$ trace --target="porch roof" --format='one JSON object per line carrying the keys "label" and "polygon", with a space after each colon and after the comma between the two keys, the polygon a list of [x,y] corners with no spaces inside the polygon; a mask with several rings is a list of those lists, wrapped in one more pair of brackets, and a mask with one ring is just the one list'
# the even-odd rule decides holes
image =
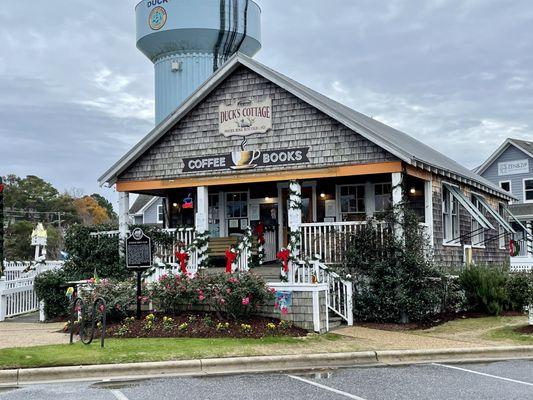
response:
{"label": "porch roof", "polygon": [[100,185],[112,185],[116,183],[119,175],[125,171],[131,165],[216,88],[233,72],[240,66],[246,67],[294,95],[397,157],[404,162],[415,167],[458,180],[508,200],[513,198],[509,194],[479,175],[430,147],[408,135],[339,103],[277,72],[241,53],[237,53],[228,61],[178,108],[157,126],[98,179]]}

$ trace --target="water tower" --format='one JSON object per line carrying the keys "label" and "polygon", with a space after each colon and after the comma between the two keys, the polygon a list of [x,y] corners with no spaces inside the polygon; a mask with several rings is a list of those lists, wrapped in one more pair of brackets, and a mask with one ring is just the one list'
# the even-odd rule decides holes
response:
{"label": "water tower", "polygon": [[163,120],[206,80],[229,58],[238,51],[251,56],[255,55],[261,47],[261,9],[255,2],[248,0],[143,0],[136,7],[137,48],[155,64],[155,104],[156,124]]}

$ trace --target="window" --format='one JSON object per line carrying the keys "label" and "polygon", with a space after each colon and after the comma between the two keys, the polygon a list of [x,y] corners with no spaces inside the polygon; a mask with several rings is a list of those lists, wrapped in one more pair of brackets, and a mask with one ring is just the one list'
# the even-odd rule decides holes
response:
{"label": "window", "polygon": [[511,193],[511,181],[500,181],[499,184],[501,189],[510,193]]}
{"label": "window", "polygon": [[240,193],[227,193],[226,202],[226,213],[228,219],[247,218],[247,201],[248,203],[247,193],[242,192]]}
{"label": "window", "polygon": [[442,191],[443,224],[444,242],[449,244],[454,243],[454,244],[459,242],[460,231],[459,228],[459,218],[458,201],[447,188],[443,186]]}
{"label": "window", "polygon": [[392,183],[381,183],[374,185],[375,189],[375,211],[379,212],[384,211],[390,208],[392,204]]}
{"label": "window", "polygon": [[366,212],[365,205],[365,185],[345,185],[340,187],[340,205],[341,221],[351,221],[358,220],[365,217]]}
{"label": "window", "polygon": [[[472,217],[471,220],[471,230],[473,235],[471,239],[472,246],[483,246],[485,239],[485,234],[484,229],[481,225],[476,219]],[[484,211],[483,205],[477,196],[472,195],[471,201],[474,206],[479,210],[482,215]]]}
{"label": "window", "polygon": [[533,202],[533,179],[524,179],[524,202]]}
{"label": "window", "polygon": [[158,223],[162,223],[164,222],[164,218],[163,205],[158,205],[157,208],[157,221]]}

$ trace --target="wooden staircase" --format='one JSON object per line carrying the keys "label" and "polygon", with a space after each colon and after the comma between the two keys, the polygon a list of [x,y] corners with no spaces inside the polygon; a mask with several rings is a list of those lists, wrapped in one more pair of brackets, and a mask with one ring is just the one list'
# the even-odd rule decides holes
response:
{"label": "wooden staircase", "polygon": [[240,238],[236,236],[232,236],[228,237],[214,237],[209,239],[209,245],[208,252],[209,256],[214,257],[225,257],[225,253],[228,248],[232,245],[237,245]]}

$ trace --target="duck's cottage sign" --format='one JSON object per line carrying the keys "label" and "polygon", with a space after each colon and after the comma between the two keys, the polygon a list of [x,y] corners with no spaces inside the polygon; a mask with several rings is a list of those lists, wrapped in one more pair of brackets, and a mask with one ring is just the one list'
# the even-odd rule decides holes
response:
{"label": "duck's cottage sign", "polygon": [[232,102],[231,104],[224,103],[219,106],[219,132],[226,137],[237,136],[246,136],[258,133],[265,133],[272,129],[272,101],[269,97],[259,101],[248,100]]}

